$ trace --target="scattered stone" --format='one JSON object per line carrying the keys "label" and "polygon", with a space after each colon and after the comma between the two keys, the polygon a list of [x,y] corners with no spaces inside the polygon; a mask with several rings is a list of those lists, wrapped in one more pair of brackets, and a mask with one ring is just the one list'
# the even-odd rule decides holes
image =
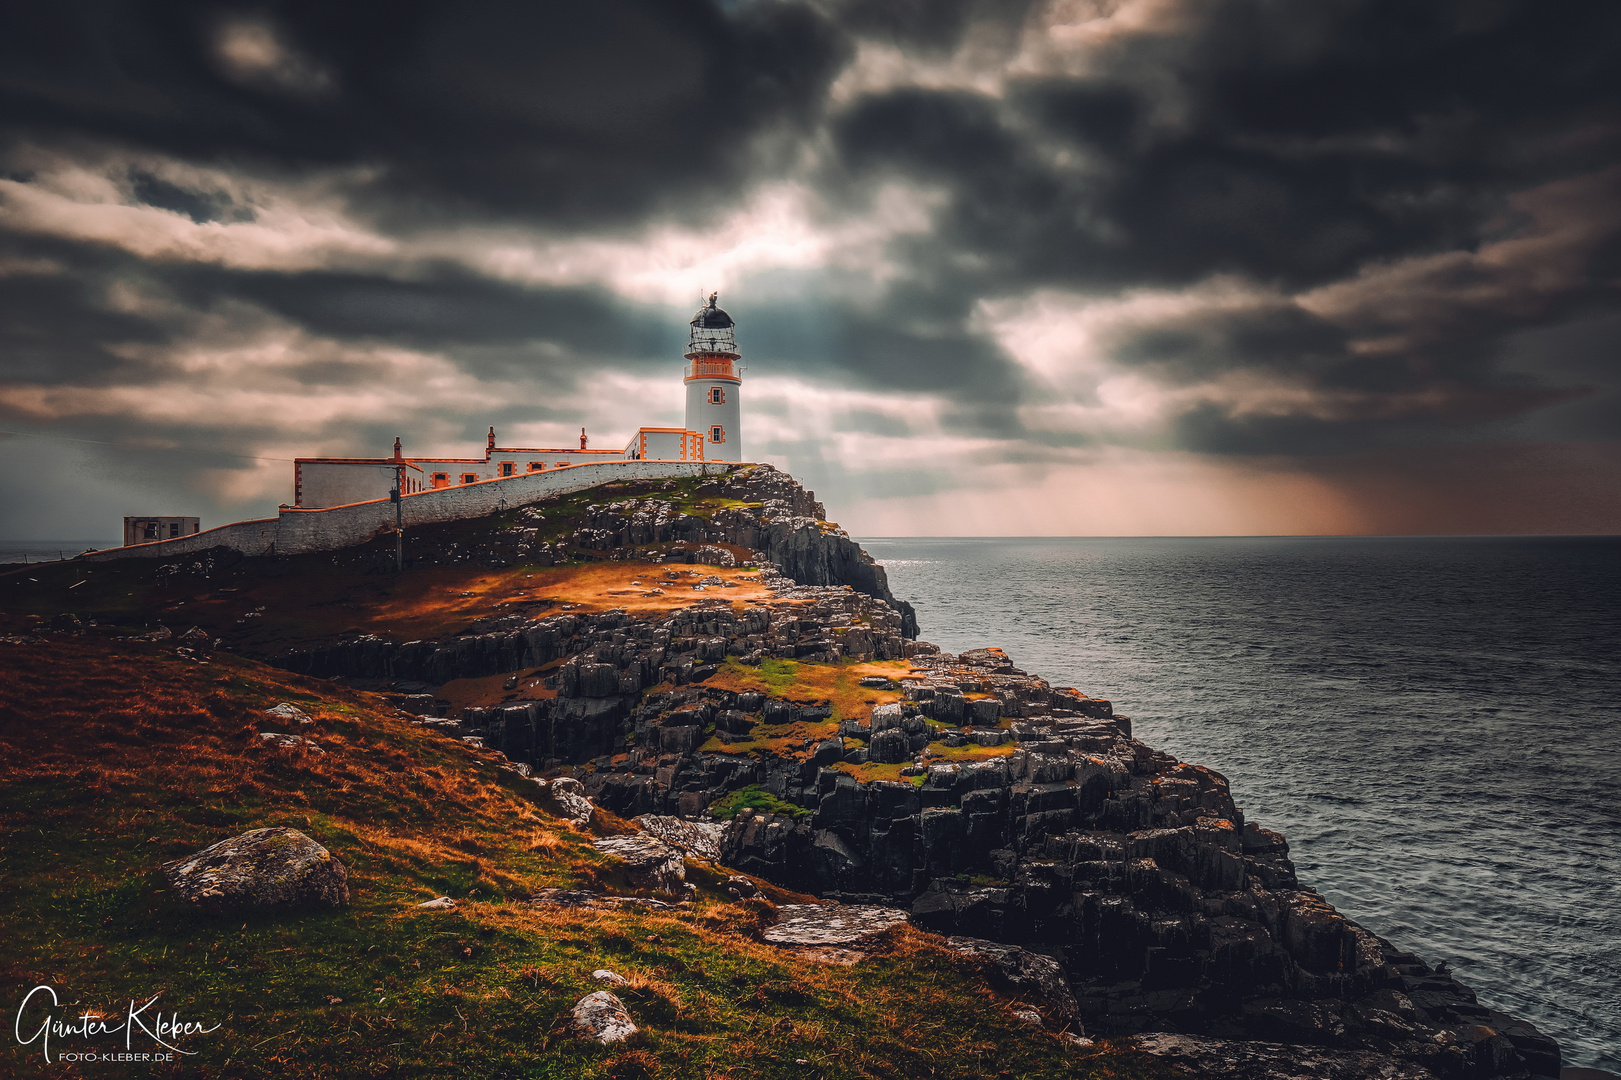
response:
{"label": "scattered stone", "polygon": [[550,888],[540,890],[528,898],[528,904],[538,906],[614,910],[630,907],[639,907],[654,910],[674,910],[691,905],[689,901],[671,903],[640,897],[611,896],[586,890],[569,890]]}
{"label": "scattered stone", "polygon": [[1024,1023],[1037,1028],[1044,1028],[1044,1022],[1040,1013],[1033,1010],[1025,1009],[1021,1010],[1014,1010],[1011,1015],[1016,1019]]}
{"label": "scattered stone", "polygon": [[1205,1080],[1433,1080],[1433,1073],[1415,1064],[1381,1053],[1251,1041],[1230,1041],[1166,1033],[1152,1033],[1135,1036],[1127,1045],[1187,1070]]}
{"label": "scattered stone", "polygon": [[578,1037],[605,1044],[625,1040],[638,1031],[622,1001],[615,995],[606,991],[596,991],[580,999],[572,1009],[573,1028]]}
{"label": "scattered stone", "polygon": [[345,865],[307,835],[285,826],[254,830],[219,842],[190,856],[162,864],[171,886],[184,900],[210,912],[269,908],[332,907],[347,903],[349,895]]}
{"label": "scattered stone", "polygon": [[778,908],[779,922],[765,931],[762,936],[766,942],[786,946],[821,946],[858,944],[909,920],[908,913],[900,909],[869,905],[808,905],[783,905]]}
{"label": "scattered stone", "polygon": [[592,974],[592,978],[599,982],[615,986],[626,985],[628,980],[609,969],[597,969]]}
{"label": "scattered stone", "polygon": [[457,903],[451,898],[447,896],[441,896],[432,900],[418,904],[418,908],[431,909],[451,909],[457,907]]}
{"label": "scattered stone", "polygon": [[734,898],[747,899],[760,895],[759,890],[755,882],[746,876],[735,875],[728,878],[723,886]]}
{"label": "scattered stone", "polygon": [[306,747],[316,753],[325,753],[323,749],[312,740],[304,737],[290,734],[270,732],[260,732],[259,737],[263,743],[280,748],[291,749]]}
{"label": "scattered stone", "polygon": [[263,711],[264,715],[281,719],[294,723],[303,724],[314,723],[313,719],[303,710],[288,702],[283,702]]}
{"label": "scattered stone", "polygon": [[608,837],[596,840],[595,848],[624,860],[626,881],[632,887],[676,894],[687,899],[695,890],[685,881],[685,866],[680,851],[652,835],[639,834]]}

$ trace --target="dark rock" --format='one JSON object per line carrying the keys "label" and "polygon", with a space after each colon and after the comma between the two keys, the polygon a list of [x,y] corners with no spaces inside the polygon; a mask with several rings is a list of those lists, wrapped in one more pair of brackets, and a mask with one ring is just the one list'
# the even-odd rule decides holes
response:
{"label": "dark rock", "polygon": [[1435,1080],[1434,1074],[1422,1067],[1388,1055],[1365,1051],[1309,1048],[1296,1045],[1253,1041],[1230,1041],[1167,1033],[1137,1035],[1127,1045],[1181,1068],[1204,1080]]}
{"label": "dark rock", "polygon": [[1085,1035],[1079,1023],[1079,1009],[1061,965],[1051,957],[1006,944],[972,937],[951,936],[946,943],[952,948],[984,959],[992,965],[993,981],[1006,991],[1034,997],[1046,1007],[1047,1019],[1053,1028],[1065,1028],[1079,1035]]}
{"label": "dark rock", "polygon": [[873,734],[868,749],[869,759],[875,763],[894,764],[908,760],[910,756],[910,742],[904,731],[897,729],[890,729]]}

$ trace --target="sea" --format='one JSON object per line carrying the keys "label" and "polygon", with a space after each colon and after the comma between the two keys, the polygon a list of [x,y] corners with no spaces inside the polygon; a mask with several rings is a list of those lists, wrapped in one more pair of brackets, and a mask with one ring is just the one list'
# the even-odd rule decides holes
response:
{"label": "sea", "polygon": [[1145,743],[1224,773],[1247,818],[1287,836],[1300,878],[1365,927],[1432,963],[1446,961],[1487,1006],[1530,1020],[1561,1044],[1567,1064],[1621,1071],[1621,538],[864,538],[860,542],[887,569],[893,593],[915,604],[923,638],[950,652],[1000,645],[1025,671],[1113,702]]}
{"label": "sea", "polygon": [[0,564],[52,562],[70,559],[87,550],[99,550],[120,545],[121,541],[117,539],[85,540],[12,540],[0,539]]}

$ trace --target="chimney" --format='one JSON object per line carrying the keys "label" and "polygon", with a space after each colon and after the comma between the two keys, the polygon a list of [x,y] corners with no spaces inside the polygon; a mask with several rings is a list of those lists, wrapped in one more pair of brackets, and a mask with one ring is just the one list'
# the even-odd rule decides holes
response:
{"label": "chimney", "polygon": [[397,461],[402,459],[402,443],[400,437],[395,437],[393,449],[393,458]]}
{"label": "chimney", "polygon": [[586,450],[588,441],[587,438],[586,429],[582,426],[580,438],[580,448],[582,451]]}
{"label": "chimney", "polygon": [[496,435],[494,427],[491,425],[488,434],[487,450],[494,451],[496,444]]}

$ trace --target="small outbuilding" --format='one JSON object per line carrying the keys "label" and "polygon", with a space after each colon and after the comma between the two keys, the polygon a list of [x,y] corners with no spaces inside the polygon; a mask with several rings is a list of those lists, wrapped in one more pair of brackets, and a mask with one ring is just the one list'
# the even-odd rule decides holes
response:
{"label": "small outbuilding", "polygon": [[200,532],[200,521],[199,517],[176,516],[134,517],[126,516],[123,520],[123,546],[130,546],[191,535]]}

